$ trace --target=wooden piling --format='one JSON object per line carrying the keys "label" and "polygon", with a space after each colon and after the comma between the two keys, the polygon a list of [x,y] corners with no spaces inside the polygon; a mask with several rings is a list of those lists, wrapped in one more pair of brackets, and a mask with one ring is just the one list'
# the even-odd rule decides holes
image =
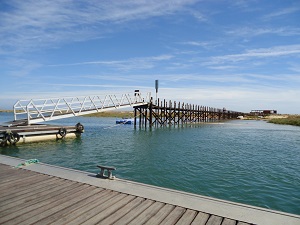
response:
{"label": "wooden piling", "polygon": [[243,114],[244,113],[227,110],[225,108],[221,109],[206,106],[191,104],[184,103],[173,101],[175,102],[163,100],[158,99],[154,105],[152,97],[151,100],[147,105],[135,106],[134,109],[134,125],[136,126],[137,122],[136,120],[139,116],[139,126],[147,127],[147,126],[151,127],[153,126],[182,125],[190,123],[201,123],[212,122],[229,119],[234,119]]}

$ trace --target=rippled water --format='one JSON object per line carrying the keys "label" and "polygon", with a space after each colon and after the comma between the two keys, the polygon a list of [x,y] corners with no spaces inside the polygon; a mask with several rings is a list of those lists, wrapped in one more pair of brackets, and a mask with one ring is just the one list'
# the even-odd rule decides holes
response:
{"label": "rippled water", "polygon": [[[169,127],[146,129],[135,128],[131,125],[115,125],[115,118],[100,118],[80,117],[51,122],[66,125],[74,125],[80,121],[85,127],[85,132],[81,138],[36,143],[22,144],[0,149],[0,153],[25,159],[36,158],[42,162],[97,173],[96,164],[114,166],[118,169],[115,173],[117,177],[140,182],[199,194],[253,205],[293,213],[300,214],[300,127],[270,124],[263,121],[242,121],[238,120],[217,124],[203,124],[189,125],[182,127]],[[12,120],[12,113],[0,113],[0,122]]]}

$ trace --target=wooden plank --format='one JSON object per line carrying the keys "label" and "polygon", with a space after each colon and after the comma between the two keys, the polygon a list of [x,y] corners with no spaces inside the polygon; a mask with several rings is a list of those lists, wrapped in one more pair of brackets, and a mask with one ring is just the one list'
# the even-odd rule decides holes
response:
{"label": "wooden plank", "polygon": [[160,223],[166,225],[171,225],[176,223],[184,213],[186,210],[187,209],[177,206],[176,206],[174,210]]}
{"label": "wooden plank", "polygon": [[[64,219],[66,215],[74,215],[74,212],[79,209],[83,208],[87,206],[92,202],[99,199],[101,195],[100,193],[102,193],[102,197],[105,193],[105,190],[97,187],[92,192],[86,193],[86,197],[85,195],[82,200],[80,200],[77,202],[73,202],[67,205],[65,205],[63,209],[56,210],[52,211],[52,209],[48,210],[51,211],[51,215],[46,216],[45,214],[43,218],[34,223],[35,225],[54,224],[55,222],[56,221]],[[63,224],[65,222],[61,221],[63,222],[59,222],[59,224]],[[48,214],[50,214],[49,211]]]}
{"label": "wooden plank", "polygon": [[[9,193],[13,193],[19,190],[26,189],[26,188],[30,188],[29,186],[33,185],[34,187],[34,184],[48,179],[47,176],[41,175],[37,176],[34,176],[26,178],[25,177],[23,182],[22,183],[22,178],[14,182],[7,183],[7,185],[0,187],[1,192],[1,196],[3,196],[3,194],[8,195]],[[7,190],[5,192],[1,191],[3,190]]]}
{"label": "wooden plank", "polygon": [[85,214],[92,209],[99,205],[104,203],[105,202],[110,200],[111,199],[120,193],[109,190],[104,190],[98,194],[93,196],[94,197],[92,201],[85,205],[82,205],[70,213],[66,213],[61,216],[61,218],[57,218],[56,220],[51,221],[51,224],[53,225],[57,224],[58,225],[63,224],[72,223],[71,221],[83,214]]}
{"label": "wooden plank", "polygon": [[[1,202],[1,206],[4,206],[9,204],[9,207],[0,207],[2,208],[6,209],[0,213],[4,215],[16,212],[14,211],[22,210],[23,208],[27,208],[35,204],[39,204],[41,202],[45,202],[54,197],[57,195],[66,193],[69,189],[69,188],[72,184],[74,186],[72,182],[69,182],[62,184],[44,191],[37,193],[34,192],[30,193],[24,198],[19,199],[19,201],[13,201],[9,200],[5,202]],[[79,185],[80,184],[76,185],[79,186]]]}
{"label": "wooden plank", "polygon": [[219,216],[213,215],[211,215],[208,220],[206,224],[207,225],[221,225],[223,218]]}
{"label": "wooden plank", "polygon": [[119,201],[127,196],[126,194],[122,194],[118,193],[117,195],[112,198],[108,201],[106,201],[102,204],[98,205],[97,206],[93,208],[88,211],[87,211],[83,214],[82,214],[69,223],[67,224],[81,224],[83,223],[90,218],[100,213],[107,208]]}
{"label": "wooden plank", "polygon": [[19,180],[9,182],[9,185],[4,186],[0,187],[1,192],[0,193],[1,196],[9,194],[11,191],[11,193],[18,192],[18,190],[23,190],[27,188],[29,186],[33,186],[37,183],[41,181],[43,181],[47,180],[45,176],[33,176],[28,179],[24,179],[24,181],[21,180],[23,179],[17,179]]}
{"label": "wooden plank", "polygon": [[169,213],[176,207],[173,205],[167,204],[161,209],[160,209],[158,213],[148,220],[145,224],[149,225],[160,224],[163,219],[165,219]]}
{"label": "wooden plank", "polygon": [[4,200],[5,199],[9,198],[14,195],[17,194],[22,191],[27,191],[25,190],[34,188],[38,183],[46,181],[43,179],[37,179],[37,183],[33,182],[28,183],[24,182],[24,184],[19,184],[9,187],[4,188],[0,188],[0,199]]}
{"label": "wooden plank", "polygon": [[144,211],[133,220],[129,223],[127,224],[134,224],[132,225],[138,224],[142,224],[149,220],[152,217],[166,204],[160,202],[156,202],[153,204]]}
{"label": "wooden plank", "polygon": [[[5,164],[0,163],[0,167],[1,169],[4,168],[10,168],[10,166]],[[1,130],[1,125],[0,128]]]}
{"label": "wooden plank", "polygon": [[59,181],[59,178],[52,177],[52,178],[29,185],[30,188],[25,188],[22,186],[21,186],[18,188],[11,188],[11,192],[9,193],[13,196],[8,195],[8,193],[4,190],[0,189],[0,201],[4,201],[11,198],[14,199],[18,197],[19,196],[23,196],[27,194],[28,193],[33,193],[32,189],[33,190],[39,190],[44,188],[54,186],[57,182],[57,186],[58,185],[63,183],[57,181]]}
{"label": "wooden plank", "polygon": [[103,225],[112,224],[114,223],[131,211],[133,209],[139,206],[145,199],[138,197],[132,201],[130,202],[125,206],[115,212],[97,224],[99,225]]}
{"label": "wooden plank", "polygon": [[0,199],[2,200],[0,206],[0,211],[9,209],[16,206],[21,205],[24,207],[26,207],[23,205],[30,201],[31,204],[33,204],[33,200],[35,199],[39,200],[40,198],[44,199],[48,199],[46,193],[55,191],[56,190],[62,189],[66,183],[57,182],[52,184],[47,184],[44,186],[39,186],[38,188],[26,189],[25,188],[25,192],[20,191],[20,193],[9,196],[4,200]]}
{"label": "wooden plank", "polygon": [[237,224],[238,225],[251,225],[251,224],[239,221]]}
{"label": "wooden plank", "polygon": [[14,172],[13,167],[7,165],[1,164],[0,165],[0,173],[1,179],[3,175],[4,177],[7,173],[11,173]]}
{"label": "wooden plank", "polygon": [[6,184],[6,182],[8,182],[19,179],[23,179],[27,177],[30,177],[40,175],[38,176],[44,175],[39,173],[38,173],[30,171],[30,172],[26,170],[18,168],[19,169],[13,168],[11,168],[11,171],[8,171],[4,173],[6,174],[1,174],[1,186],[7,185]]}
{"label": "wooden plank", "polygon": [[26,208],[19,211],[17,211],[20,215],[19,214],[16,218],[15,213],[9,215],[13,215],[13,219],[9,221],[4,221],[6,222],[2,224],[7,224],[12,225],[14,224],[19,225],[23,223],[23,221],[24,221],[33,217],[35,217],[41,212],[48,209],[49,207],[53,207],[55,203],[56,204],[61,204],[67,199],[74,198],[78,192],[86,188],[88,186],[86,185],[81,185],[70,191],[70,190],[67,192],[54,197],[45,202],[43,202],[43,201],[39,203]]}
{"label": "wooden plank", "polygon": [[99,192],[99,188],[92,186],[88,187],[85,187],[80,191],[66,197],[56,202],[54,202],[45,206],[34,211],[34,217],[30,216],[27,220],[23,220],[20,224],[19,222],[20,225],[24,224],[25,225],[34,223],[38,221],[46,218],[73,205],[74,204],[80,204],[81,201]]}
{"label": "wooden plank", "polygon": [[95,197],[99,195],[102,192],[104,192],[104,189],[100,188],[95,189],[95,192],[91,193],[90,194],[81,200],[75,203],[65,207],[64,209],[57,211],[54,213],[34,223],[36,225],[41,225],[53,223],[53,221],[60,220],[58,219],[64,218],[64,216],[69,214],[73,215],[73,212],[78,209],[86,206],[95,200]]}
{"label": "wooden plank", "polygon": [[81,224],[85,225],[94,224],[98,224],[99,222],[107,217],[117,211],[130,202],[137,197],[131,195],[127,195],[126,197],[121,199],[121,200],[101,211],[94,216],[87,220],[83,223]]}
{"label": "wooden plank", "polygon": [[197,215],[197,211],[189,209],[186,210],[186,211],[179,220],[176,224],[177,225],[183,224],[181,225],[190,224],[191,224],[193,220],[194,220],[196,215]]}
{"label": "wooden plank", "polygon": [[237,221],[227,218],[224,218],[223,223],[222,221],[222,225],[236,225]]}
{"label": "wooden plank", "polygon": [[22,216],[23,216],[28,213],[29,214],[39,208],[41,208],[48,204],[49,204],[63,198],[65,196],[70,194],[75,193],[83,188],[84,188],[82,184],[79,184],[75,183],[72,187],[72,189],[68,189],[68,187],[52,192],[47,195],[44,195],[49,199],[40,199],[40,198],[34,203],[33,204],[29,201],[27,204],[19,205],[13,208],[6,211],[5,212],[5,216],[0,217],[0,223],[8,221],[13,219],[13,220],[18,222],[22,221]]}
{"label": "wooden plank", "polygon": [[202,212],[198,212],[197,216],[195,218],[191,224],[192,225],[205,225],[210,216],[211,215]]}
{"label": "wooden plank", "polygon": [[127,224],[139,215],[153,204],[156,203],[152,200],[146,199],[148,200],[143,201],[139,206],[135,208],[124,216],[114,223],[114,225],[122,225]]}
{"label": "wooden plank", "polygon": [[31,176],[38,174],[41,175],[41,174],[33,172],[32,173],[28,173],[28,171],[19,168],[15,168],[10,166],[3,166],[3,164],[0,164],[1,165],[0,168],[0,175],[1,181],[0,186],[6,185],[5,184],[5,183],[10,181],[26,177]]}
{"label": "wooden plank", "polygon": [[21,170],[23,172],[19,173],[18,172],[14,173],[11,173],[7,174],[4,176],[2,177],[1,175],[1,182],[0,187],[6,188],[4,187],[11,185],[11,182],[21,182],[22,180],[26,181],[24,180],[30,179],[34,179],[34,177],[43,176],[43,175],[35,173],[27,173]]}

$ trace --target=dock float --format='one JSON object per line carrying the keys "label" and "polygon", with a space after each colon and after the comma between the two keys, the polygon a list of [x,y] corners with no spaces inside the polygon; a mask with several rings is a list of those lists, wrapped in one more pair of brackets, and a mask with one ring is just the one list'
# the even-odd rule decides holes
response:
{"label": "dock float", "polygon": [[4,147],[8,145],[14,145],[22,143],[36,142],[50,140],[54,140],[66,138],[74,138],[80,136],[84,131],[84,127],[82,124],[78,123],[74,126],[48,125],[50,124],[25,124],[23,123],[17,124],[13,122],[6,125],[0,125],[0,147]]}
{"label": "dock float", "polygon": [[112,180],[99,178],[96,174],[40,163],[35,163],[25,166],[25,160],[0,155],[0,224],[84,224],[191,224],[214,225],[248,225],[252,224],[277,225],[300,225],[300,216],[296,215],[218,199],[144,184],[116,178]]}

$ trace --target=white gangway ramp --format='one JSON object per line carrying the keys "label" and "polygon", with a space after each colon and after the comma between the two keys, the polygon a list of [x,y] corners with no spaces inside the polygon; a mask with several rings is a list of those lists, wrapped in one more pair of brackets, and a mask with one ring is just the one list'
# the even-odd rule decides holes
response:
{"label": "white gangway ramp", "polygon": [[151,93],[149,92],[143,96],[141,92],[134,91],[134,93],[101,95],[89,96],[68,97],[56,98],[40,99],[20,100],[15,103],[14,108],[14,119],[16,123],[18,122],[21,124],[29,124],[42,122],[71,117],[84,115],[94,113],[134,106],[145,105],[149,103],[151,98]]}

